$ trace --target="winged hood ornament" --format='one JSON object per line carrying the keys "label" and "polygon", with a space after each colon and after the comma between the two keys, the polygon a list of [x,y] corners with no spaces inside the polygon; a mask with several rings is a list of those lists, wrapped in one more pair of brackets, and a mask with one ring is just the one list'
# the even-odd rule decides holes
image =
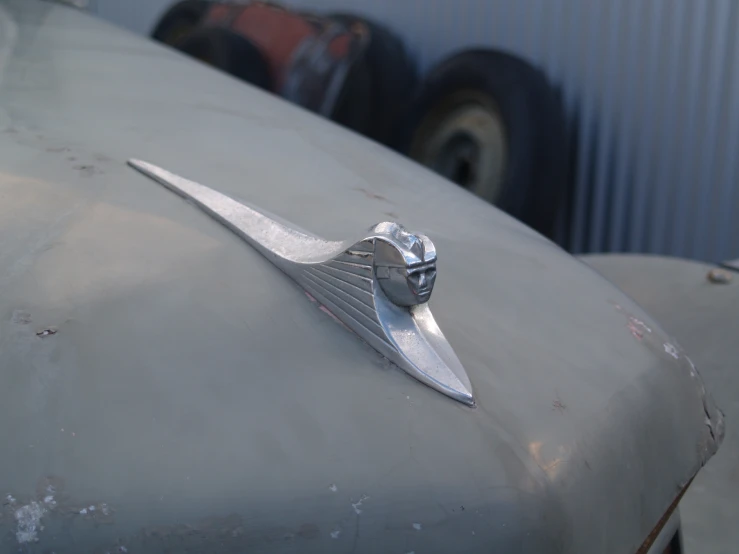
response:
{"label": "winged hood ornament", "polygon": [[430,239],[423,235],[410,233],[397,223],[386,222],[377,224],[356,239],[344,241],[328,241],[293,229],[211,188],[189,180],[147,162],[131,159],[129,165],[196,205],[237,234],[288,275],[329,310],[337,318],[379,352],[417,380],[454,399],[470,406],[474,404],[470,381],[461,363],[436,323],[427,303],[431,295],[436,277],[436,250]]}

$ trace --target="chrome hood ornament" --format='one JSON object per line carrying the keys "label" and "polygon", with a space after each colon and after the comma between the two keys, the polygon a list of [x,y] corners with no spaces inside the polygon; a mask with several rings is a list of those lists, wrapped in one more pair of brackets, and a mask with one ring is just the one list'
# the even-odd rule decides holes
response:
{"label": "chrome hood ornament", "polygon": [[240,236],[294,280],[322,304],[337,318],[374,348],[416,379],[438,391],[470,406],[474,405],[470,381],[462,365],[436,323],[427,304],[436,278],[436,250],[428,237],[410,233],[397,223],[378,223],[356,240],[329,241],[306,234],[286,226],[247,206],[208,187],[186,179],[147,162],[131,159],[129,165],[181,196],[192,201],[200,208]]}

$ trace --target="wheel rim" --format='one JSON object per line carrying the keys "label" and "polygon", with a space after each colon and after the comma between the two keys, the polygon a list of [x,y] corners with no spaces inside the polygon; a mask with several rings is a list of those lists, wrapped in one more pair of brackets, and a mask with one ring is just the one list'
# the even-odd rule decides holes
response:
{"label": "wheel rim", "polygon": [[415,134],[410,153],[412,158],[463,187],[493,203],[500,199],[507,149],[505,130],[500,113],[493,101],[488,96],[476,91],[464,91],[449,96],[427,114]]}

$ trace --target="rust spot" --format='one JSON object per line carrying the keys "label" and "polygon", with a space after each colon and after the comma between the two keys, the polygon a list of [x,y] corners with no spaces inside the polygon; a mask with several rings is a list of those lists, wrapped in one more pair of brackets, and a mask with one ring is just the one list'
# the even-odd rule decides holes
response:
{"label": "rust spot", "polygon": [[94,165],[84,164],[74,166],[74,169],[80,171],[81,175],[87,177],[91,176],[99,172],[97,168]]}
{"label": "rust spot", "polygon": [[636,554],[646,554],[649,550],[659,534],[677,507],[682,497],[690,485],[693,479],[691,478],[678,494],[674,501],[672,503],[639,549]]}
{"label": "rust spot", "polygon": [[49,475],[41,478],[37,481],[35,493],[36,493],[36,498],[40,500],[43,499],[49,495],[54,495],[58,500],[64,495],[65,485],[64,479],[55,475]]}
{"label": "rust spot", "polygon": [[553,401],[552,406],[552,410],[557,410],[561,412],[564,412],[567,407],[567,405],[562,403],[558,398],[557,400]]}
{"label": "rust spot", "polygon": [[314,539],[318,537],[320,533],[319,527],[313,524],[306,523],[306,524],[301,525],[296,534],[299,537],[307,539]]}
{"label": "rust spot", "polygon": [[362,187],[358,187],[354,190],[356,190],[364,194],[367,198],[384,201],[389,201],[384,196],[374,193]]}
{"label": "rust spot", "polygon": [[641,320],[628,314],[627,327],[631,334],[637,341],[641,342],[647,335],[652,333],[652,329]]}
{"label": "rust spot", "polygon": [[643,339],[644,335],[642,331],[631,321],[627,322],[627,326],[629,330],[633,337],[639,341]]}

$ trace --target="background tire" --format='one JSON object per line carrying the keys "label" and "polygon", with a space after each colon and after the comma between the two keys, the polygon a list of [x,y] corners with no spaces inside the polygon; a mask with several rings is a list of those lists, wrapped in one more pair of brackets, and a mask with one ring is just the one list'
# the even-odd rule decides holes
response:
{"label": "background tire", "polygon": [[433,169],[511,214],[545,235],[550,237],[566,185],[568,162],[564,112],[558,96],[542,73],[523,60],[507,53],[487,50],[471,50],[452,56],[431,70],[416,97],[404,127],[401,150],[415,160]]}
{"label": "background tire", "polygon": [[372,76],[364,59],[360,58],[353,65],[348,73],[344,84],[340,92],[330,118],[333,121],[360,134],[368,136],[372,129],[373,123],[373,113],[371,109],[373,102]]}
{"label": "background tire", "polygon": [[209,7],[209,3],[204,0],[185,0],[177,3],[167,10],[161,18],[152,33],[152,38],[160,42],[172,46],[179,42],[188,34],[194,31],[205,17]]}
{"label": "background tire", "polygon": [[216,27],[204,27],[192,32],[179,42],[174,45],[177,49],[189,55],[240,79],[265,90],[272,90],[273,86],[269,65],[265,58],[257,47],[249,40],[227,29]]}
{"label": "background tire", "polygon": [[348,13],[330,14],[328,17],[347,26],[357,23],[365,25],[370,34],[369,43],[363,59],[368,75],[370,90],[369,104],[370,122],[365,134],[374,140],[393,147],[397,147],[397,121],[408,108],[417,84],[417,69],[410,59],[402,42],[396,35],[383,26],[373,21]]}

